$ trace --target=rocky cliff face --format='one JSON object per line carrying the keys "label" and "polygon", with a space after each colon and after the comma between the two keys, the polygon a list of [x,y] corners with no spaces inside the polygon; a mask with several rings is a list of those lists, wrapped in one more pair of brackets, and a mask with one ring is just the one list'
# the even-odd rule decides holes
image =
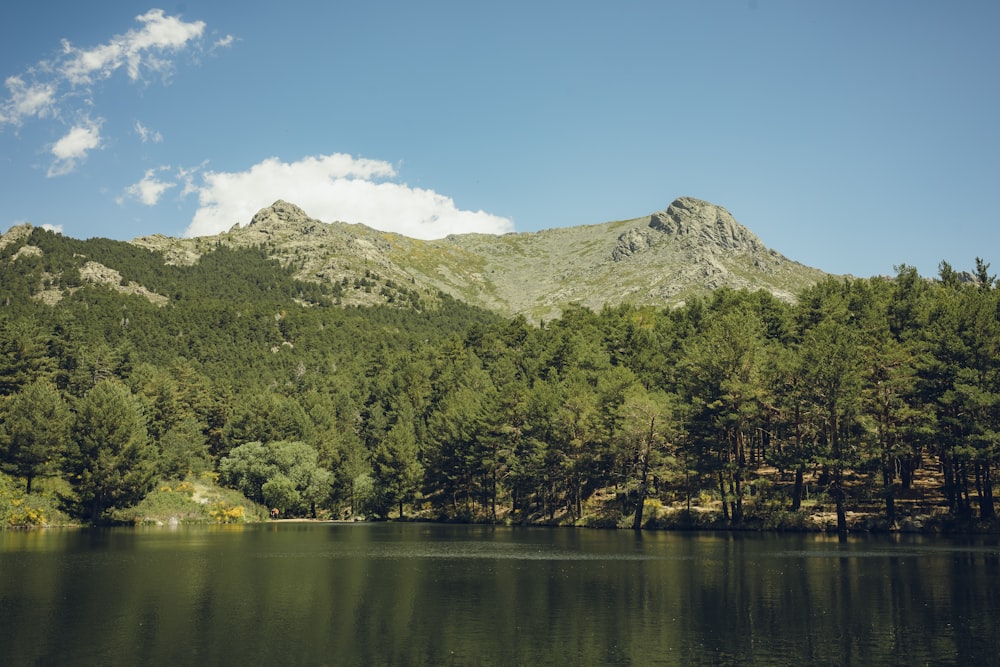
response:
{"label": "rocky cliff face", "polygon": [[740,253],[755,253],[767,251],[763,243],[749,230],[738,223],[726,209],[698,199],[683,197],[674,201],[666,211],[652,214],[649,228],[676,237],[688,243],[689,247],[699,244],[725,252]]}
{"label": "rocky cliff face", "polygon": [[180,240],[160,236],[139,238],[132,242],[162,252],[167,262],[189,263],[218,243],[232,246],[265,245],[274,256],[297,267],[300,279],[333,283],[357,280],[359,276],[374,282],[377,287],[344,295],[344,303],[376,303],[386,300],[380,285],[402,285],[433,300],[439,292],[509,315],[521,314],[533,321],[555,318],[566,304],[577,303],[592,308],[628,303],[668,306],[721,287],[765,289],[788,301],[800,290],[825,276],[821,271],[793,262],[767,247],[724,208],[695,198],[681,197],[664,210],[638,219],[499,236],[478,234],[454,235],[436,241],[422,241],[353,224],[317,221],[295,205],[281,200],[258,212],[247,224],[213,237]]}
{"label": "rocky cliff face", "polygon": [[674,201],[667,210],[651,214],[647,228],[630,228],[619,237],[618,244],[612,253],[612,259],[619,261],[650,249],[661,243],[673,243],[680,247],[695,251],[701,250],[711,254],[725,255],[769,254],[768,249],[752,232],[738,223],[726,209],[698,199],[684,197]]}

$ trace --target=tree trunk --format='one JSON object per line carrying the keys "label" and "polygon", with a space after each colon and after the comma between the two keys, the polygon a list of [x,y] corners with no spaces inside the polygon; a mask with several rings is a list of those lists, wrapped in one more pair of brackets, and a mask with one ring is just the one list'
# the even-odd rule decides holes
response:
{"label": "tree trunk", "polygon": [[741,430],[737,430],[735,434],[731,435],[730,439],[732,443],[732,457],[735,465],[735,469],[731,474],[730,487],[733,495],[732,508],[732,524],[739,524],[742,520],[742,481],[741,476],[742,470],[745,464],[745,454],[744,437]]}
{"label": "tree trunk", "polygon": [[686,457],[683,458],[685,468],[684,472],[685,476],[685,483],[686,505],[688,516],[690,516],[691,510],[691,506],[692,494],[690,482],[690,474],[687,463]]}
{"label": "tree trunk", "polygon": [[741,473],[738,469],[737,471],[733,476],[733,488],[735,496],[733,515],[733,521],[736,525],[742,522],[743,514],[743,495]]}
{"label": "tree trunk", "polygon": [[642,465],[641,471],[637,505],[632,528],[635,530],[640,530],[642,526],[642,522],[644,509],[644,504],[647,493],[648,472],[649,464],[649,456],[644,456],[641,461]]}
{"label": "tree trunk", "polygon": [[834,461],[833,479],[836,508],[838,536],[840,542],[847,542],[847,528],[845,504],[845,495],[842,484],[843,478],[843,466],[838,417],[836,402],[830,405],[830,427],[831,449]]}
{"label": "tree trunk", "polygon": [[[982,520],[992,520],[995,516],[992,488],[992,480],[990,472],[990,468],[988,464],[983,464],[982,469],[980,482],[981,486],[980,495],[980,516]],[[978,473],[976,477],[980,477]]]}
{"label": "tree trunk", "polygon": [[640,491],[636,509],[632,526],[633,530],[641,530],[644,509],[645,495],[644,491]]}
{"label": "tree trunk", "polygon": [[946,451],[940,455],[940,460],[943,476],[943,491],[948,502],[949,511],[952,513],[958,513],[957,488],[954,466],[950,456]]}
{"label": "tree trunk", "polygon": [[726,498],[726,490],[724,480],[723,473],[720,469],[718,473],[718,481],[720,493],[722,499],[723,519],[728,522],[730,518],[729,507]]}
{"label": "tree trunk", "polygon": [[894,493],[894,471],[890,460],[889,462],[883,462],[882,471],[883,491],[885,503],[886,517],[889,526],[892,527],[896,523]]}
{"label": "tree trunk", "polygon": [[971,517],[972,511],[969,490],[969,484],[967,467],[965,463],[962,463],[957,466],[956,474],[958,489],[959,515],[963,518],[967,518]]}
{"label": "tree trunk", "polygon": [[841,486],[838,473],[834,492],[836,507],[838,538],[838,542],[846,542],[848,532],[844,499],[844,492]]}
{"label": "tree trunk", "polygon": [[[797,511],[801,509],[804,487],[804,476],[805,466],[799,462],[795,472],[795,483],[793,491],[792,510]],[[797,456],[801,456],[802,446],[802,440],[801,407],[797,402],[794,407],[794,437],[795,449]]]}
{"label": "tree trunk", "polygon": [[803,495],[804,485],[804,467],[800,466],[795,470],[795,480],[794,484],[791,510],[794,511],[801,509],[801,503]]}
{"label": "tree trunk", "polygon": [[491,513],[492,519],[495,523],[497,520],[497,494],[498,484],[496,467],[494,467],[492,471],[491,488]]}
{"label": "tree trunk", "polygon": [[914,455],[908,455],[900,458],[900,472],[901,486],[903,490],[910,490],[912,487],[914,472],[917,466],[917,457]]}

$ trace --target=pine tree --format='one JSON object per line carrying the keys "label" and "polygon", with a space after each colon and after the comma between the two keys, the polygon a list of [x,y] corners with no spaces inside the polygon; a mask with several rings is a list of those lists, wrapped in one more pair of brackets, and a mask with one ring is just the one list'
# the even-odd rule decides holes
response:
{"label": "pine tree", "polygon": [[139,403],[125,385],[113,380],[101,381],[81,399],[77,407],[71,447],[67,460],[67,470],[80,502],[89,509],[90,521],[97,522],[105,509],[125,506],[138,501],[151,489],[155,467],[155,452],[149,445],[145,420]]}
{"label": "pine tree", "polygon": [[420,487],[423,475],[423,468],[418,458],[418,447],[413,425],[413,413],[412,408],[400,410],[396,421],[376,447],[372,454],[372,466],[375,480],[383,500],[380,509],[383,516],[387,516],[389,508],[394,505],[398,505],[399,517],[403,517],[403,503],[412,500]]}
{"label": "pine tree", "polygon": [[69,433],[70,417],[68,407],[57,389],[48,381],[36,380],[9,399],[3,410],[2,445],[2,460],[9,469],[26,480],[26,492],[31,494],[33,481],[38,476],[52,473],[65,445],[65,441]]}

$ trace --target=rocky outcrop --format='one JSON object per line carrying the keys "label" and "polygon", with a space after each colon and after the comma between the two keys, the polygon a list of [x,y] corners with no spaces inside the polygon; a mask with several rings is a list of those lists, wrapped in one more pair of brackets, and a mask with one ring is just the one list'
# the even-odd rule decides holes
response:
{"label": "rocky outcrop", "polygon": [[611,254],[612,260],[617,262],[622,261],[634,255],[645,251],[652,247],[655,241],[654,234],[647,229],[640,229],[632,228],[622,233],[619,237],[616,245]]}
{"label": "rocky outcrop", "polygon": [[7,232],[0,236],[0,249],[12,244],[16,244],[28,238],[32,234],[33,226],[29,223],[18,225],[9,228]]}
{"label": "rocky outcrop", "polygon": [[700,242],[728,252],[765,252],[766,248],[759,238],[735,220],[727,209],[695,198],[683,197],[677,199],[664,211],[652,214],[649,228],[691,242]]}
{"label": "rocky outcrop", "polygon": [[80,278],[94,284],[103,285],[124,294],[134,294],[145,298],[153,304],[161,306],[166,305],[169,301],[168,297],[152,292],[143,286],[133,281],[123,282],[121,274],[116,270],[94,261],[88,261],[80,269]]}
{"label": "rocky outcrop", "polygon": [[680,243],[681,247],[709,256],[721,253],[760,253],[768,251],[763,243],[749,230],[737,222],[725,208],[695,198],[683,197],[674,201],[666,210],[650,215],[648,226],[641,228],[630,228],[620,235],[611,255],[613,261],[619,262],[646,251],[663,242]]}
{"label": "rocky outcrop", "polygon": [[18,249],[16,253],[13,255],[12,260],[16,260],[22,257],[36,257],[44,255],[42,249],[36,246],[28,245],[24,245]]}
{"label": "rocky outcrop", "polygon": [[282,200],[278,200],[268,207],[261,209],[254,215],[249,224],[250,227],[271,226],[293,226],[314,228],[318,221],[311,219],[300,207]]}

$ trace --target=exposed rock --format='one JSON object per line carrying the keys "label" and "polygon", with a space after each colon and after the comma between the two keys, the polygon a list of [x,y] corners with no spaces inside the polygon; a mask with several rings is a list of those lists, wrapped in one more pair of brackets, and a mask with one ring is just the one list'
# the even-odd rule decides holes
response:
{"label": "exposed rock", "polygon": [[131,243],[162,254],[164,258],[164,263],[170,265],[189,266],[195,264],[201,256],[191,245],[182,245],[181,239],[176,239],[159,234],[135,238]]}
{"label": "exposed rock", "polygon": [[121,273],[116,270],[94,261],[88,261],[80,269],[80,278],[92,283],[104,285],[124,294],[133,294],[141,296],[156,305],[162,306],[169,302],[168,297],[154,293],[143,286],[133,281],[123,284]]}
{"label": "exposed rock", "polygon": [[56,304],[64,298],[64,291],[51,283],[59,276],[48,272],[43,272],[39,280],[38,291],[33,294],[31,298],[51,306]]}
{"label": "exposed rock", "polygon": [[24,245],[18,249],[11,259],[16,260],[22,257],[26,256],[30,257],[35,256],[42,256],[43,252],[42,249],[36,246],[28,245]]}
{"label": "exposed rock", "polygon": [[33,226],[29,223],[13,226],[4,234],[0,238],[0,249],[12,244],[20,242],[28,238],[31,234],[33,230]]}
{"label": "exposed rock", "polygon": [[295,205],[282,200],[278,200],[270,206],[262,209],[255,214],[250,222],[250,226],[298,225],[317,222],[310,218],[302,209]]}
{"label": "exposed rock", "polygon": [[735,252],[761,252],[766,250],[765,246],[750,230],[739,224],[725,208],[694,198],[682,197],[675,200],[666,211],[655,213],[651,216],[650,227],[661,232],[685,239],[699,239],[724,250]]}
{"label": "exposed rock", "polygon": [[47,305],[52,306],[60,302],[64,298],[64,294],[63,290],[56,288],[43,288],[31,297]]}
{"label": "exposed rock", "polygon": [[646,230],[633,228],[626,231],[619,236],[618,242],[611,255],[613,261],[621,261],[626,258],[649,249],[653,244],[653,235],[647,228]]}

